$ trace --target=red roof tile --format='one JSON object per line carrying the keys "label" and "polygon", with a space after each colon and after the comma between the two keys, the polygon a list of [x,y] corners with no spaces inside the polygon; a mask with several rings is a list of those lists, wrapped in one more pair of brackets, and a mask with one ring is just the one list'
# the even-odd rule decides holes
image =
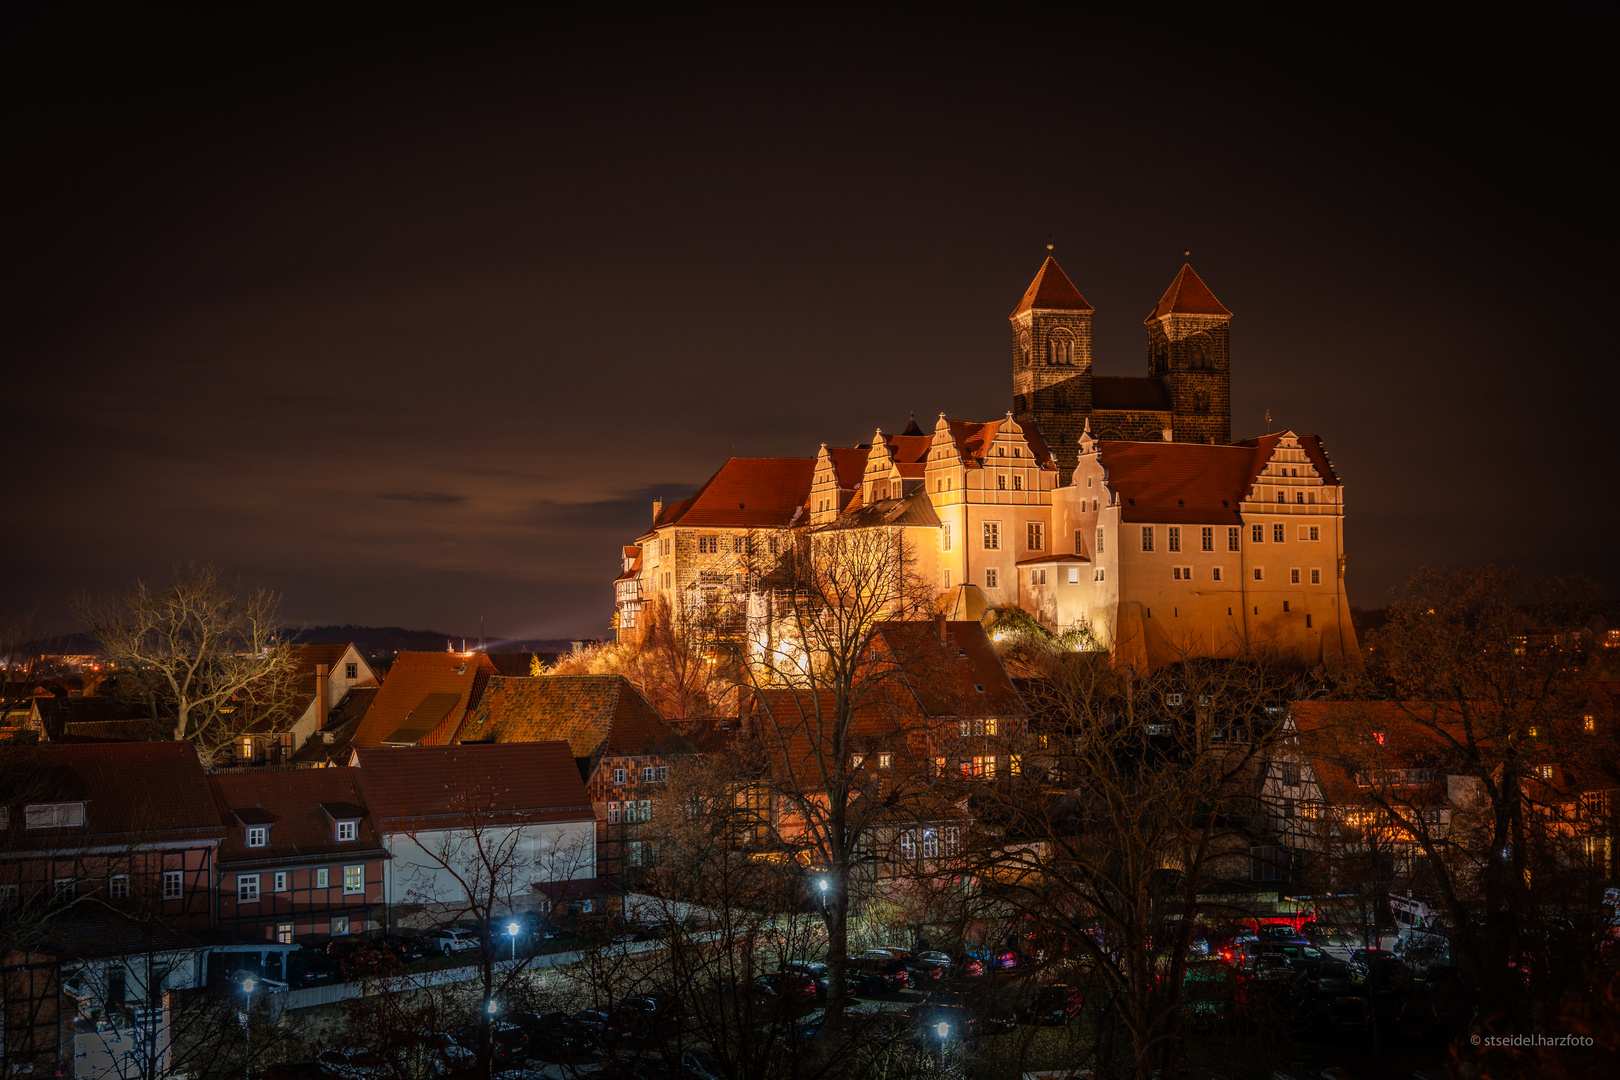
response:
{"label": "red roof tile", "polygon": [[[59,745],[17,745],[0,750],[0,804],[9,808],[6,846],[21,849],[83,847],[92,836],[96,843],[159,843],[212,840],[225,834],[195,751],[190,742],[168,742],[82,743]],[[25,805],[33,802],[85,802],[85,826],[24,830]]]}
{"label": "red roof tile", "polygon": [[350,760],[360,768],[364,800],[382,831],[398,831],[408,827],[445,828],[468,825],[471,813],[491,823],[594,820],[594,813],[572,753],[566,742],[547,742],[368,749],[355,749]]}
{"label": "red roof tile", "polygon": [[885,435],[884,440],[890,457],[897,464],[908,464],[926,461],[933,439],[932,434],[918,434],[916,435]]}
{"label": "red roof tile", "polygon": [[858,447],[828,447],[827,452],[834,469],[837,486],[842,489],[849,489],[857,487],[861,484],[866,463],[871,451],[871,446]]}
{"label": "red roof tile", "polygon": [[1048,256],[1010,317],[1014,317],[1031,309],[1077,311],[1088,312],[1094,309],[1079,292],[1052,256]]}
{"label": "red roof tile", "polygon": [[734,458],[729,459],[703,486],[695,495],[661,514],[654,527],[677,524],[690,527],[783,528],[800,519],[808,500],[816,462],[811,458]]}
{"label": "red roof tile", "polygon": [[1189,264],[1185,263],[1146,321],[1173,314],[1228,316],[1232,313],[1222,305]]}
{"label": "red roof tile", "polygon": [[[227,833],[218,857],[222,865],[243,865],[338,856],[385,858],[375,826],[367,816],[358,768],[288,769],[210,775],[207,782]],[[322,808],[324,804],[359,819],[356,841],[337,842],[334,817]],[[269,824],[266,848],[246,848],[244,830],[234,823],[249,817],[261,819],[253,823]]]}
{"label": "red roof tile", "polygon": [[[422,727],[417,740],[439,745],[451,741],[468,708],[475,704],[484,679],[497,671],[491,661],[481,653],[400,652],[350,742],[353,747],[371,748],[402,739]],[[427,716],[438,710],[432,726],[423,727]],[[454,695],[446,708],[439,710],[445,699],[434,695]]]}
{"label": "red roof tile", "polygon": [[567,742],[575,758],[596,759],[602,755],[643,756],[690,752],[684,740],[668,725],[630,682],[618,675],[559,675],[534,678],[492,678],[480,702],[463,727],[462,741],[507,743],[555,740]]}
{"label": "red roof tile", "polygon": [[1098,445],[1109,488],[1118,495],[1124,522],[1165,522],[1195,524],[1241,524],[1240,504],[1247,496],[1255,471],[1256,449],[1239,446],[1162,442],[1132,442],[1105,440]]}

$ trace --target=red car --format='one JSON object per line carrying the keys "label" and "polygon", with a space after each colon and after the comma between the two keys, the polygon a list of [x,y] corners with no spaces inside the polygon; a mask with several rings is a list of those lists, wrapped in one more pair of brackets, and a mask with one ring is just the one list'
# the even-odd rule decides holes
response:
{"label": "red car", "polygon": [[761,997],[782,1002],[814,1002],[819,997],[819,991],[814,979],[803,972],[777,971],[760,976],[756,981],[755,987]]}

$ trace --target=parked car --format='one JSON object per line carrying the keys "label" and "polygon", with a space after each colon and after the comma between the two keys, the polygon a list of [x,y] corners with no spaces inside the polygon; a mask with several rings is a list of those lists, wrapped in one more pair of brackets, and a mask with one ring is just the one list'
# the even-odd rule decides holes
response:
{"label": "parked car", "polygon": [[1353,983],[1362,988],[1364,994],[1386,997],[1395,995],[1405,985],[1407,972],[1405,964],[1388,951],[1377,949],[1361,949],[1351,955],[1349,966]]}
{"label": "parked car", "polygon": [[477,1055],[470,1045],[442,1032],[428,1032],[419,1037],[432,1076],[443,1076],[463,1072],[476,1061]]}
{"label": "parked car", "polygon": [[479,938],[475,933],[462,927],[445,927],[426,933],[423,938],[424,944],[429,948],[446,956],[477,950],[480,946]]}
{"label": "parked car", "polygon": [[1304,923],[1301,928],[1301,935],[1319,948],[1328,948],[1345,949],[1359,947],[1362,943],[1361,935],[1344,926],[1324,921],[1315,920]]}
{"label": "parked car", "polygon": [[342,975],[337,964],[323,951],[305,948],[290,953],[287,959],[288,983],[295,988],[303,988],[341,980]]}
{"label": "parked car", "polygon": [[947,953],[935,951],[924,951],[906,960],[906,966],[913,976],[913,982],[941,980],[948,974],[953,965],[952,959]]}
{"label": "parked car", "polygon": [[903,961],[891,958],[866,956],[853,961],[851,967],[862,975],[867,977],[868,984],[875,980],[885,992],[895,992],[909,988],[911,981],[911,976]]}
{"label": "parked car", "polygon": [[530,1054],[544,1057],[550,1060],[567,1061],[581,1055],[595,1040],[568,1015],[557,1011],[541,1012],[521,1011],[510,1015],[509,1020],[523,1030],[528,1037]]}
{"label": "parked car", "polygon": [[765,974],[756,979],[754,986],[757,997],[788,1004],[813,1002],[822,995],[813,977],[800,971],[778,971]]}
{"label": "parked car", "polygon": [[1026,1018],[1032,1024],[1066,1024],[1080,1013],[1083,1002],[1081,991],[1076,987],[1059,983],[1043,987],[1026,1011]]}
{"label": "parked car", "polygon": [[[527,1059],[529,1050],[529,1035],[521,1026],[510,1020],[496,1017],[490,1021],[490,1041],[493,1061],[498,1065]],[[464,1027],[457,1035],[456,1042],[468,1049],[474,1059],[481,1036],[481,1026],[475,1023]]]}
{"label": "parked car", "polygon": [[572,1024],[582,1033],[598,1044],[606,1044],[616,1041],[624,1032],[624,1018],[611,1011],[603,1009],[585,1009],[574,1013],[571,1018]]}
{"label": "parked car", "polygon": [[982,977],[986,972],[987,968],[985,962],[981,959],[972,955],[962,954],[952,959],[952,973],[958,977],[965,978],[973,978]]}
{"label": "parked car", "polygon": [[1353,988],[1351,969],[1345,962],[1333,960],[1319,960],[1312,963],[1297,965],[1293,981],[1295,992],[1303,994],[1328,994],[1337,995],[1350,993]]}
{"label": "parked car", "polygon": [[660,993],[627,996],[620,1004],[619,1011],[629,1021],[629,1026],[639,1034],[658,1037],[665,1037],[679,1033],[683,1017],[690,1012],[672,996]]}
{"label": "parked car", "polygon": [[813,980],[817,988],[818,996],[824,1000],[830,990],[830,969],[826,963],[817,961],[801,960],[783,961],[783,970],[801,973]]}
{"label": "parked car", "polygon": [[342,1047],[325,1050],[317,1055],[316,1061],[330,1072],[343,1080],[381,1080],[389,1071],[386,1060],[367,1047]]}
{"label": "parked car", "polygon": [[421,959],[427,955],[427,948],[417,935],[400,932],[384,934],[379,941],[388,948],[403,962],[409,963]]}

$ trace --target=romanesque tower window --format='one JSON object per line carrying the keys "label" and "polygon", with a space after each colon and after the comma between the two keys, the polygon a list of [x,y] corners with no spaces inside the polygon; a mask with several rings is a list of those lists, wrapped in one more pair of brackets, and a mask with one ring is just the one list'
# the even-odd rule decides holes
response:
{"label": "romanesque tower window", "polygon": [[1212,369],[1212,341],[1208,334],[1200,333],[1194,335],[1188,339],[1188,351],[1189,367],[1193,370],[1207,371]]}
{"label": "romanesque tower window", "polygon": [[1032,351],[1032,341],[1031,336],[1028,330],[1022,330],[1019,335],[1020,360],[1023,365],[1027,366],[1031,363]]}
{"label": "romanesque tower window", "polygon": [[1198,414],[1208,414],[1210,411],[1210,395],[1208,391],[1200,389],[1194,393],[1193,402],[1194,412]]}
{"label": "romanesque tower window", "polygon": [[1060,327],[1055,329],[1049,334],[1047,342],[1047,359],[1049,364],[1056,365],[1072,365],[1074,361],[1074,339],[1068,330]]}

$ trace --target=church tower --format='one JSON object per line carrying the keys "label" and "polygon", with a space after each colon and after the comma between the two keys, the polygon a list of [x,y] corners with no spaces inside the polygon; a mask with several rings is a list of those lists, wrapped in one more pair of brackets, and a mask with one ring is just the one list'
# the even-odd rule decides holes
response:
{"label": "church tower", "polygon": [[1188,263],[1184,265],[1147,319],[1150,376],[1160,381],[1170,399],[1174,441],[1223,444],[1231,441],[1229,325],[1232,313],[1222,305]]}
{"label": "church tower", "polygon": [[1078,457],[1078,437],[1092,408],[1091,325],[1093,309],[1050,255],[1010,316],[1013,350],[1014,419],[1022,426],[1037,422],[1057,459],[1060,483],[1067,483]]}

